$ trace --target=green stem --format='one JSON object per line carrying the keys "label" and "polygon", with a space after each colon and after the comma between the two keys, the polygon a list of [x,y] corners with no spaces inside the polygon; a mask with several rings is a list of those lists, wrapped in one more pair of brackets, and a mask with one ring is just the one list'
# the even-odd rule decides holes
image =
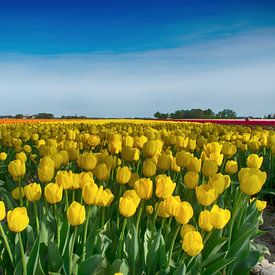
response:
{"label": "green stem", "polygon": [[1,222],[0,223],[0,231],[4,241],[8,254],[12,264],[12,266],[14,266],[13,259],[13,254],[12,254],[10,246],[5,233],[4,232]]}
{"label": "green stem", "polygon": [[69,274],[72,274],[72,261],[74,246],[77,233],[77,225],[74,229],[73,235],[72,237],[72,241],[69,253]]}
{"label": "green stem", "polygon": [[26,262],[24,250],[22,240],[21,233],[19,232],[18,234],[20,247],[22,262],[23,271],[23,275],[27,275]]}
{"label": "green stem", "polygon": [[86,248],[87,234],[89,219],[90,214],[91,210],[91,206],[89,205],[88,204],[87,210],[87,214],[85,223],[84,228],[83,243],[83,249],[81,261],[84,261],[86,256]]}
{"label": "green stem", "polygon": [[19,179],[18,185],[19,183],[19,191],[20,203],[20,207],[24,206],[23,205],[23,200],[21,186],[21,176]]}
{"label": "green stem", "polygon": [[72,193],[72,201],[75,201],[75,190],[73,190]]}
{"label": "green stem", "polygon": [[157,216],[160,205],[160,203],[158,203],[157,207],[156,207],[153,219],[153,227],[155,227],[156,219],[157,221]]}
{"label": "green stem", "polygon": [[68,194],[68,190],[65,190],[65,200],[66,210],[67,210],[69,205]]}
{"label": "green stem", "polygon": [[174,232],[174,233],[171,243],[168,256],[168,268],[171,265],[172,255],[173,250],[175,241],[179,232],[180,228],[181,228],[181,224],[177,224],[177,226]]}
{"label": "green stem", "polygon": [[139,230],[139,229],[141,217],[145,203],[145,201],[143,200],[141,200],[141,204],[139,210],[137,219],[136,224],[136,228],[138,234]]}
{"label": "green stem", "polygon": [[39,235],[40,230],[39,215],[38,216],[37,202],[34,202],[34,207],[35,217],[36,223],[37,235]]}
{"label": "green stem", "polygon": [[59,217],[57,211],[57,206],[58,205],[54,204],[54,213],[56,220],[56,226],[57,240],[57,244],[59,248],[60,246],[60,232],[59,221]]}
{"label": "green stem", "polygon": [[101,208],[101,229],[103,229],[105,222],[105,208],[103,205]]}
{"label": "green stem", "polygon": [[[119,229],[120,219],[119,204],[118,202],[118,206],[116,207],[118,207],[117,214],[117,229]],[[123,185],[119,184],[119,188],[118,201],[121,196],[122,190],[122,186]]]}
{"label": "green stem", "polygon": [[119,240],[118,247],[118,259],[121,259],[122,247],[124,239],[124,234],[127,222],[127,218],[124,218],[122,226],[122,228]]}

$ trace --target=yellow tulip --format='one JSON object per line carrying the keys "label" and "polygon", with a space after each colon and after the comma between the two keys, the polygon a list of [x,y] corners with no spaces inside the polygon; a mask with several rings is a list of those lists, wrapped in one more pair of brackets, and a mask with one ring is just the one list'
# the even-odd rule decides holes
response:
{"label": "yellow tulip", "polygon": [[27,199],[28,201],[33,202],[40,200],[42,193],[41,187],[40,184],[34,183],[30,183],[24,187],[24,191]]}
{"label": "yellow tulip", "polygon": [[131,177],[131,171],[129,167],[125,166],[124,167],[120,167],[117,169],[116,180],[119,184],[127,184],[129,181]]}
{"label": "yellow tulip", "polygon": [[181,151],[176,153],[176,162],[178,166],[183,167],[187,167],[190,160],[193,155],[191,153],[183,151]]}
{"label": "yellow tulip", "polygon": [[205,211],[201,211],[199,217],[199,227],[205,231],[210,232],[213,228],[213,226],[210,221],[210,211],[208,210],[203,210]]}
{"label": "yellow tulip", "polygon": [[78,175],[78,179],[79,187],[82,189],[86,183],[90,183],[90,184],[94,183],[93,174],[90,172],[83,172],[79,174]]}
{"label": "yellow tulip", "polygon": [[169,216],[175,216],[177,213],[177,209],[180,205],[181,201],[179,196],[172,196],[167,199],[165,201],[164,199],[165,211]]}
{"label": "yellow tulip", "polygon": [[132,173],[129,181],[128,184],[130,187],[134,188],[135,181],[136,182],[139,178],[139,177],[138,173]]}
{"label": "yellow tulip", "polygon": [[84,169],[88,171],[91,171],[96,167],[97,163],[97,159],[95,155],[94,154],[85,152],[85,153],[82,154],[77,162],[79,167]]}
{"label": "yellow tulip", "polygon": [[133,199],[134,203],[135,203],[136,207],[137,208],[141,200],[141,199],[138,195],[134,189],[130,190],[126,190],[123,195],[124,198],[131,197],[129,198]]}
{"label": "yellow tulip", "polygon": [[152,196],[153,192],[153,182],[149,179],[145,178],[141,178],[137,180],[134,185],[134,188],[136,192],[141,199],[149,200]]}
{"label": "yellow tulip", "polygon": [[129,197],[120,197],[119,202],[119,211],[121,215],[128,218],[129,217],[133,216],[135,213],[137,208],[136,204],[132,198],[128,196]]}
{"label": "yellow tulip", "polygon": [[29,223],[29,218],[27,213],[27,209],[24,207],[18,207],[14,209],[9,211],[8,210],[7,217],[8,227],[10,231],[18,233],[24,230],[25,230]]}
{"label": "yellow tulip", "polygon": [[76,226],[80,225],[84,223],[86,214],[85,209],[85,207],[79,203],[75,201],[68,207],[67,212],[67,217],[68,221],[72,226]]}
{"label": "yellow tulip", "polygon": [[157,169],[159,170],[163,170],[165,171],[170,170],[171,166],[171,158],[170,156],[165,154],[160,154],[162,155],[159,155],[157,162]]}
{"label": "yellow tulip", "polygon": [[229,176],[227,175],[222,175],[221,172],[210,177],[207,184],[216,189],[217,195],[219,195],[223,193],[225,189],[226,189],[230,186],[231,180]]}
{"label": "yellow tulip", "polygon": [[263,157],[260,157],[256,154],[250,154],[247,158],[246,163],[249,168],[260,168],[262,164],[263,160]]}
{"label": "yellow tulip", "polygon": [[3,152],[1,152],[0,155],[0,160],[2,161],[6,160],[7,156],[7,153]]}
{"label": "yellow tulip", "polygon": [[202,173],[204,177],[207,177],[215,175],[217,173],[218,169],[217,163],[215,161],[208,159],[209,160],[205,160],[202,166]]}
{"label": "yellow tulip", "polygon": [[226,173],[230,175],[232,175],[238,172],[238,165],[237,161],[229,160],[226,162],[225,171]]}
{"label": "yellow tulip", "polygon": [[151,177],[155,175],[156,174],[156,170],[157,168],[156,164],[153,159],[147,159],[143,164],[143,175],[146,177]]}
{"label": "yellow tulip", "polygon": [[182,244],[182,249],[190,256],[195,256],[199,254],[202,251],[203,247],[204,247],[202,238],[200,233],[196,231],[189,231],[191,232],[187,232],[184,236]]}
{"label": "yellow tulip", "polygon": [[210,215],[210,221],[214,228],[218,229],[222,229],[229,221],[230,220],[231,214],[229,210],[220,208],[216,205],[214,205],[211,210]]}
{"label": "yellow tulip", "polygon": [[[263,201],[256,199],[256,203],[256,207],[259,212],[261,212],[266,208],[267,204],[267,202],[265,201]],[[252,203],[255,199],[255,198],[251,199],[250,198],[250,203]]]}
{"label": "yellow tulip", "polygon": [[114,196],[111,191],[111,190],[107,188],[104,191],[103,186],[100,186],[97,193],[96,192],[95,205],[102,206],[109,206],[112,202],[114,198]]}
{"label": "yellow tulip", "polygon": [[83,200],[84,200],[86,204],[91,205],[91,204],[95,204],[95,201],[98,190],[98,186],[94,183],[87,182],[83,187],[82,190],[82,194]]}
{"label": "yellow tulip", "polygon": [[18,160],[14,160],[9,163],[8,168],[9,173],[10,173],[14,180],[18,180],[19,178],[24,176],[26,172],[25,162],[20,161],[22,160],[16,159]]}
{"label": "yellow tulip", "polygon": [[233,144],[229,142],[224,142],[223,145],[222,149],[222,153],[229,158],[230,158],[235,155],[237,151],[237,147]]}
{"label": "yellow tulip", "polygon": [[184,177],[184,183],[188,189],[195,189],[198,184],[199,180],[199,174],[197,172],[193,171],[190,171],[186,172],[186,173]]}
{"label": "yellow tulip", "polygon": [[202,184],[202,185],[196,187],[196,196],[199,203],[205,206],[207,206],[213,203],[217,198],[217,193],[216,189],[211,187],[211,186],[206,184]]}
{"label": "yellow tulip", "polygon": [[156,188],[156,195],[157,197],[162,199],[166,199],[172,196],[173,191],[174,192],[176,185],[177,184],[173,182],[169,176],[163,175],[159,175],[155,178]]}
{"label": "yellow tulip", "polygon": [[261,191],[262,187],[266,180],[266,173],[259,170],[260,169],[254,168],[242,168],[239,172],[238,176],[240,181],[240,188],[242,192],[249,195],[253,195]]}
{"label": "yellow tulip", "polygon": [[47,184],[44,190],[45,197],[47,202],[51,204],[54,204],[60,202],[62,199],[63,187],[58,185],[57,183],[51,183]]}
{"label": "yellow tulip", "polygon": [[188,163],[187,168],[188,171],[194,171],[199,173],[201,169],[201,159],[199,159],[195,157],[191,157]]}
{"label": "yellow tulip", "polygon": [[98,180],[105,181],[107,181],[109,177],[110,172],[108,168],[107,164],[103,163],[102,164],[98,164],[96,168],[95,169],[95,176],[96,176]]}
{"label": "yellow tulip", "polygon": [[72,189],[74,180],[73,173],[72,171],[58,171],[56,175],[56,183],[60,186],[62,186],[64,190]]}
{"label": "yellow tulip", "polygon": [[192,231],[196,231],[196,229],[193,225],[189,224],[183,224],[181,227],[180,234],[182,239],[184,238],[185,234]]}
{"label": "yellow tulip", "polygon": [[191,204],[186,201],[184,201],[180,203],[176,210],[175,218],[178,223],[183,224],[187,224],[189,221],[193,216],[193,209],[191,205]]}

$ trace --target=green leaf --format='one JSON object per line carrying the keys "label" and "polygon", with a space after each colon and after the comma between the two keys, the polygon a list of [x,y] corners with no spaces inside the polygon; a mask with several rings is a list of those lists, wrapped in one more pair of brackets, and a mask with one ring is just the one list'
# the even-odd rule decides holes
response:
{"label": "green leaf", "polygon": [[228,252],[228,253],[227,257],[231,258],[232,257],[237,256],[247,244],[254,235],[257,228],[253,227],[247,229],[245,233],[244,231],[232,244]]}
{"label": "green leaf", "polygon": [[35,241],[31,251],[30,254],[27,265],[27,270],[28,274],[32,274],[32,272],[36,269],[39,259],[40,241],[40,236],[38,236]]}
{"label": "green leaf", "polygon": [[130,266],[136,265],[138,261],[139,255],[139,249],[138,234],[136,230],[135,225],[131,223],[129,223],[129,230],[127,235],[126,236],[123,249],[124,253],[126,256],[127,262],[128,262]]}
{"label": "green leaf", "polygon": [[59,249],[56,243],[52,241],[49,241],[48,248],[48,271],[54,272],[58,272],[62,265],[62,257],[61,257]]}
{"label": "green leaf", "polygon": [[212,256],[218,253],[219,250],[227,243],[228,239],[224,237],[219,237],[221,238],[214,239],[213,241],[209,242],[206,243],[205,248],[204,248],[202,253],[203,257],[203,259],[207,259],[207,258]]}
{"label": "green leaf", "polygon": [[218,260],[224,259],[227,253],[228,252],[222,252],[218,253],[206,258],[202,263],[201,267],[203,268],[211,264],[212,264]]}
{"label": "green leaf", "polygon": [[149,250],[147,256],[146,262],[148,274],[155,274],[157,270],[157,267],[160,266],[160,241],[162,236],[161,231],[162,230],[159,230],[156,236],[154,236],[153,240],[149,248]]}
{"label": "green leaf", "polygon": [[129,267],[125,259],[119,260],[121,259],[116,259],[118,260],[115,260],[112,264],[110,268],[110,270],[109,274],[113,274],[119,272],[123,273],[123,275],[127,275],[129,272]]}
{"label": "green leaf", "polygon": [[182,263],[173,273],[173,275],[185,275],[186,273],[186,267],[185,263]]}
{"label": "green leaf", "polygon": [[22,259],[20,259],[17,263],[13,274],[16,275],[22,275],[23,274]]}
{"label": "green leaf", "polygon": [[79,275],[96,275],[103,274],[107,271],[106,270],[107,265],[105,260],[101,255],[96,254],[92,256],[91,256],[79,265],[78,272]]}
{"label": "green leaf", "polygon": [[217,261],[203,269],[201,274],[204,275],[214,275],[218,273],[221,270],[231,263],[237,258],[234,257],[222,260],[224,259],[217,259]]}

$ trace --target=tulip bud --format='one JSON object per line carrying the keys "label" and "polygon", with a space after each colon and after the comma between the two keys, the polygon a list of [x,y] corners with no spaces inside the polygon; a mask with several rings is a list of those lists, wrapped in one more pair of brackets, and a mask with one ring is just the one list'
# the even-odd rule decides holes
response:
{"label": "tulip bud", "polygon": [[127,184],[129,181],[131,177],[131,171],[129,167],[125,166],[124,167],[120,167],[117,169],[116,180],[119,184]]}
{"label": "tulip bud", "polygon": [[[15,188],[14,188],[11,194],[12,194],[13,199],[18,200],[20,200],[20,196],[23,198],[25,197],[25,195],[24,188],[22,187],[17,187]],[[20,194],[20,190],[21,190],[21,194]]]}
{"label": "tulip bud", "polygon": [[237,161],[229,160],[226,162],[225,171],[226,173],[230,175],[232,175],[238,172],[238,165]]}
{"label": "tulip bud", "polygon": [[197,172],[193,171],[190,171],[186,172],[186,173],[184,177],[184,183],[188,189],[195,189],[198,184],[199,180],[199,174]]}
{"label": "tulip bud", "polygon": [[94,183],[87,182],[83,187],[82,190],[82,194],[83,200],[84,200],[86,204],[91,205],[91,204],[95,204],[95,201],[98,190],[98,186]]}
{"label": "tulip bud", "polygon": [[162,170],[165,171],[170,170],[171,166],[171,158],[170,156],[165,154],[160,154],[162,155],[159,155],[157,163],[157,168],[158,170]]}
{"label": "tulip bud", "polygon": [[141,200],[141,199],[138,195],[135,190],[126,190],[123,195],[124,198],[128,197],[132,198],[136,206],[136,208],[137,208]]}
{"label": "tulip bud", "polygon": [[0,201],[0,223],[6,216],[6,212],[5,205],[3,201]]}
{"label": "tulip bud", "polygon": [[204,177],[207,177],[212,176],[216,174],[218,170],[218,167],[215,161],[209,159],[209,160],[204,161],[202,168],[202,173]]}
{"label": "tulip bud", "polygon": [[75,201],[68,207],[67,212],[67,217],[68,221],[72,226],[76,226],[80,225],[84,223],[86,214],[85,209],[85,207],[79,203]]}
{"label": "tulip bud", "polygon": [[180,203],[176,210],[176,214],[175,217],[177,222],[183,224],[187,224],[189,221],[193,216],[193,209],[191,205],[191,204],[186,201],[184,201]]}
{"label": "tulip bud", "polygon": [[143,175],[146,177],[151,177],[155,175],[156,173],[156,165],[153,159],[147,159],[143,164]]}
{"label": "tulip bud", "polygon": [[1,152],[0,155],[0,161],[2,161],[6,160],[7,156],[8,155],[4,152]]}
{"label": "tulip bud", "polygon": [[29,223],[29,218],[27,214],[27,209],[24,207],[18,207],[14,209],[7,212],[7,218],[8,226],[10,231],[18,233],[24,230],[25,230]]}
{"label": "tulip bud", "polygon": [[112,202],[114,198],[114,196],[111,191],[111,190],[107,188],[108,189],[103,190],[103,186],[100,186],[97,193],[96,192],[95,205],[102,206],[109,206]]}
{"label": "tulip bud", "polygon": [[96,176],[98,180],[105,181],[107,181],[108,180],[110,171],[109,170],[106,164],[104,163],[100,164],[99,163],[95,169],[95,176]]}
{"label": "tulip bud", "polygon": [[25,162],[20,161],[22,160],[16,159],[18,160],[11,161],[8,166],[8,170],[11,175],[12,176],[14,180],[18,180],[19,178],[24,176],[26,172]]}
{"label": "tulip bud", "polygon": [[119,204],[119,211],[121,215],[128,218],[129,217],[133,216],[135,214],[137,207],[136,209],[136,205],[134,201],[131,197],[120,197]]}

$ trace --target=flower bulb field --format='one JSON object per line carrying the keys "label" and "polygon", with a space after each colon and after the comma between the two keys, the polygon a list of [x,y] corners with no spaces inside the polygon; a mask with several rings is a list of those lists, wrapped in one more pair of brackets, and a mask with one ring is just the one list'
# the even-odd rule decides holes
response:
{"label": "flower bulb field", "polygon": [[275,185],[275,132],[273,127],[186,122],[114,119],[110,120],[73,120],[27,121],[5,120],[0,125],[0,274],[80,274],[133,275],[148,274],[201,274],[205,275],[222,274],[247,274],[262,258],[267,249],[262,245],[255,243],[254,239],[264,233],[258,228],[263,222],[262,215],[267,203],[274,203]]}

